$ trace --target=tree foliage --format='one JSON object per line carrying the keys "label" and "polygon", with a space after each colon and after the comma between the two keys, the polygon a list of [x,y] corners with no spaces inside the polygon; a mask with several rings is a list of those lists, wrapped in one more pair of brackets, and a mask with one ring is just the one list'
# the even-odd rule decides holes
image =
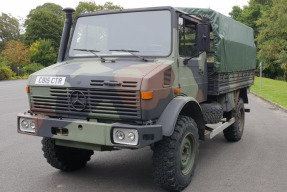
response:
{"label": "tree foliage", "polygon": [[0,80],[4,80],[12,78],[14,75],[15,77],[15,74],[7,64],[7,60],[6,62],[5,57],[1,56],[0,56]]}
{"label": "tree foliage", "polygon": [[28,65],[23,67],[23,68],[20,69],[20,74],[23,75],[29,75],[35,72],[44,68],[44,66],[38,63],[32,63]]}
{"label": "tree foliage", "polygon": [[118,5],[115,5],[111,2],[106,2],[104,5],[96,4],[95,1],[90,1],[86,2],[80,1],[77,7],[76,8],[74,16],[75,16],[82,13],[97,12],[95,11],[107,10],[122,9],[124,8]]}
{"label": "tree foliage", "polygon": [[35,11],[42,10],[46,10],[52,12],[54,14],[59,16],[60,17],[62,18],[60,19],[64,19],[64,14],[62,10],[63,8],[59,5],[52,3],[45,3],[45,4],[38,6],[34,9],[32,9],[27,17],[28,19],[32,16]]}
{"label": "tree foliage", "polygon": [[40,40],[33,43],[30,47],[30,54],[31,62],[36,63],[42,64],[44,66],[48,66],[51,64],[52,64],[56,63],[57,57],[57,53],[52,45],[52,44],[51,40],[44,40],[40,39]]}
{"label": "tree foliage", "polygon": [[241,20],[241,15],[243,10],[238,6],[234,6],[233,5],[232,10],[229,14],[230,15],[232,19],[239,21]]}
{"label": "tree foliage", "polygon": [[29,45],[36,41],[40,39],[50,39],[52,42],[53,47],[57,48],[59,47],[64,23],[62,11],[62,7],[58,5],[51,3],[46,3],[45,5],[39,6],[35,9],[31,10],[25,22],[26,31],[25,38],[25,43]]}
{"label": "tree foliage", "polygon": [[264,68],[267,73],[268,71],[268,76],[274,78],[277,76],[282,76],[283,73],[286,76],[287,55],[286,57],[287,51],[287,1],[285,0],[273,0],[273,4],[271,8],[263,13],[262,17],[257,22],[258,27],[260,28],[258,38],[257,36],[258,48],[259,48],[258,57],[264,64]]}
{"label": "tree foliage", "polygon": [[248,6],[244,6],[242,10],[239,6],[234,6],[231,12],[229,13],[232,18],[249,26],[253,28],[255,32],[255,37],[258,50],[258,54],[257,55],[258,61],[263,63],[264,68],[263,72],[266,77],[275,78],[279,78],[283,76],[286,81],[287,75],[287,24],[287,0],[250,0]]}
{"label": "tree foliage", "polygon": [[14,17],[10,15],[3,13],[2,13],[0,17],[0,42],[1,40],[0,46],[1,46],[0,48],[4,48],[6,42],[12,40],[18,40],[20,37],[20,32],[19,21]]}
{"label": "tree foliage", "polygon": [[242,10],[239,6],[233,6],[232,10],[229,14],[232,18],[244,24],[249,26],[250,27],[254,30],[256,37],[258,33],[258,27],[256,23],[258,19],[260,19],[262,15],[262,11],[263,12],[269,8],[272,2],[271,0],[250,0],[248,6],[244,6]]}
{"label": "tree foliage", "polygon": [[5,56],[5,58],[9,63],[10,64],[13,71],[16,71],[16,67],[18,66],[22,67],[30,63],[30,59],[29,50],[28,46],[25,46],[22,42],[18,41],[13,41],[13,40],[6,43],[5,50],[3,50],[1,54]]}

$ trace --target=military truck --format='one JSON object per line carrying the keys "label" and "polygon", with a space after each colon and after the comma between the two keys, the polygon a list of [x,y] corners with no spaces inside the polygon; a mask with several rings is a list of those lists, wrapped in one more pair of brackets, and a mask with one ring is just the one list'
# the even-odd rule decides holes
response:
{"label": "military truck", "polygon": [[243,106],[248,102],[248,88],[253,84],[256,61],[256,48],[254,42],[252,29],[221,14],[210,9],[158,7],[152,8],[118,10],[81,14],[72,19],[73,9],[65,8],[66,16],[57,63],[30,75],[26,90],[28,94],[30,109],[26,112],[18,115],[18,133],[43,137],[42,144],[44,156],[52,166],[63,171],[71,171],[84,167],[94,151],[109,151],[123,149],[137,149],[150,146],[153,151],[153,174],[156,182],[167,190],[180,191],[188,186],[194,172],[199,152],[199,140],[209,139],[222,132],[228,141],[239,141],[244,133],[245,113],[250,111]]}

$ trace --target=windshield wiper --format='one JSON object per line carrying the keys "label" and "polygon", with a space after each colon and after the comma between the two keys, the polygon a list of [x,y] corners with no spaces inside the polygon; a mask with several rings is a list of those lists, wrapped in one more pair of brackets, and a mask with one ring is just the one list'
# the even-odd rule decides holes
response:
{"label": "windshield wiper", "polygon": [[105,59],[102,57],[96,54],[96,52],[101,52],[97,50],[83,49],[75,49],[73,50],[80,51],[89,52],[93,54],[97,57],[101,59],[101,62],[105,62]]}
{"label": "windshield wiper", "polygon": [[124,49],[112,49],[108,51],[124,52],[130,53],[132,55],[139,58],[144,61],[146,62],[149,61],[145,58],[136,54],[133,53],[138,52],[140,52],[138,50],[134,50]]}

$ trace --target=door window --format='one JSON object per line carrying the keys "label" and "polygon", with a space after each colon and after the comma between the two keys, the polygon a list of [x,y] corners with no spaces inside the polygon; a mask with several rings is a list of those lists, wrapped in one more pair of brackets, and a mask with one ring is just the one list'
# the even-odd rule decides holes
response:
{"label": "door window", "polygon": [[180,57],[191,57],[195,55],[196,55],[197,51],[196,50],[196,43],[195,39],[196,37],[195,24],[191,21],[180,17],[178,22],[179,26],[178,25],[179,33],[179,53]]}

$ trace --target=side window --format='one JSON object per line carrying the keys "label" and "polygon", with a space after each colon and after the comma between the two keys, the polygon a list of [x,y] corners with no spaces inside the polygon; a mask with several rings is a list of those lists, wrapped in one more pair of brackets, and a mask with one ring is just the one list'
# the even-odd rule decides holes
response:
{"label": "side window", "polygon": [[195,35],[196,33],[195,28],[195,24],[191,21],[180,17],[178,22],[179,36],[179,53],[180,57],[191,57],[197,54],[195,40],[196,36]]}

